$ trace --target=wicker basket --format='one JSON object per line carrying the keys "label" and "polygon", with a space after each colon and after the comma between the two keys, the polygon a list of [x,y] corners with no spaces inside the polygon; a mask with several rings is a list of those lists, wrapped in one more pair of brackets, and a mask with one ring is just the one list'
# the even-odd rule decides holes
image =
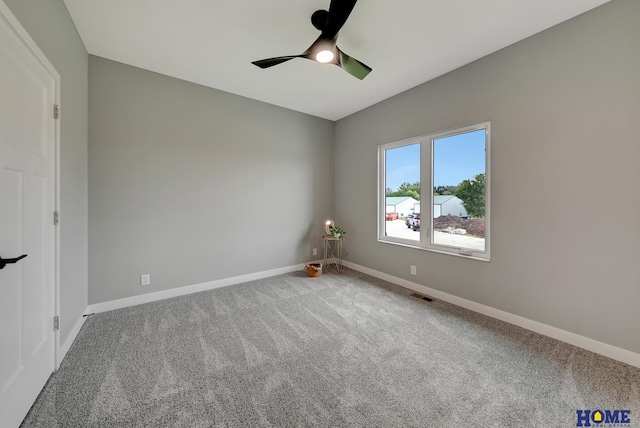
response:
{"label": "wicker basket", "polygon": [[322,275],[322,262],[312,262],[310,263],[306,263],[305,265],[306,271],[306,275],[309,277],[318,277]]}

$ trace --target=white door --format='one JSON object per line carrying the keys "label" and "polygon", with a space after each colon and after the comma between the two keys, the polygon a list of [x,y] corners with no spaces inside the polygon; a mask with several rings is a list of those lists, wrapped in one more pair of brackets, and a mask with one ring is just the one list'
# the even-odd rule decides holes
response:
{"label": "white door", "polygon": [[0,268],[0,427],[18,427],[54,369],[55,337],[53,325],[55,306],[55,232],[52,219],[55,208],[55,152],[57,133],[53,113],[57,87],[57,76],[52,75],[42,60],[40,52],[5,6],[0,2],[0,255],[3,260],[27,254],[21,261]]}

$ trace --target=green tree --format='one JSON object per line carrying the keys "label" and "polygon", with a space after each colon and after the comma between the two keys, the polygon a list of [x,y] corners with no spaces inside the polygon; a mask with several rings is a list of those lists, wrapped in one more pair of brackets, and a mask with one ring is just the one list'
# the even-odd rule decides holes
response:
{"label": "green tree", "polygon": [[417,200],[420,200],[420,182],[410,183],[404,182],[395,191],[389,188],[386,189],[386,196],[390,197],[397,196],[407,196],[412,197]]}
{"label": "green tree", "polygon": [[434,195],[455,195],[455,193],[457,186],[448,185],[446,186],[441,185],[439,186],[434,186]]}
{"label": "green tree", "polygon": [[468,214],[473,217],[477,217],[481,218],[485,217],[485,173],[475,175],[474,179],[469,180],[465,180],[456,187],[455,196],[461,199],[464,207]]}

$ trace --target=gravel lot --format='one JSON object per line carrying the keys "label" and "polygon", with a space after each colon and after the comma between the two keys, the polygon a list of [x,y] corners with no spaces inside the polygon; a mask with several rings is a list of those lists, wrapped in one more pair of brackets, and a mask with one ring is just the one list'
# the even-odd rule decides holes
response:
{"label": "gravel lot", "polygon": [[[484,250],[485,240],[481,238],[461,235],[457,235],[435,231],[434,240],[436,244],[467,248],[478,250]],[[420,232],[408,228],[403,220],[394,220],[392,221],[386,221],[386,227],[387,235],[407,239],[418,241]]]}

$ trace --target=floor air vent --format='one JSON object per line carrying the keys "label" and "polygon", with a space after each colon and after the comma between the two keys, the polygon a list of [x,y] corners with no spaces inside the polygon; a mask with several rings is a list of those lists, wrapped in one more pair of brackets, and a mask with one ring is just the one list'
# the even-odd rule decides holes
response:
{"label": "floor air vent", "polygon": [[417,293],[411,293],[410,296],[415,298],[431,302],[433,299],[427,296]]}

